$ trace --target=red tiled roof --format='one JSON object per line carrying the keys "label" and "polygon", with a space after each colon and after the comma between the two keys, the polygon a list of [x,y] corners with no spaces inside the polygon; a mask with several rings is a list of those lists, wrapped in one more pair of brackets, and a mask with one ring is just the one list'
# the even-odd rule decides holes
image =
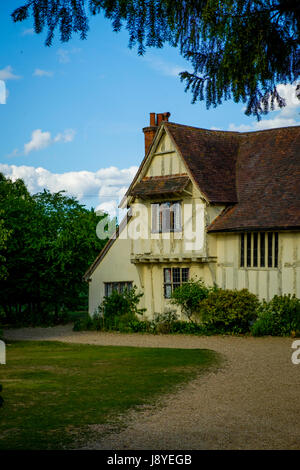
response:
{"label": "red tiled roof", "polygon": [[275,228],[290,229],[300,227],[300,126],[272,129],[261,131],[243,133],[220,131],[213,131],[170,123],[163,123],[182,156],[200,190],[212,204],[223,204],[227,207],[208,228],[208,231],[226,231]]}
{"label": "red tiled roof", "polygon": [[[300,126],[273,129],[243,133],[201,129],[169,122],[161,123],[171,138],[199,189],[211,204],[218,204],[227,206],[226,210],[222,212],[208,228],[208,231],[228,231],[252,229],[282,228],[283,229],[300,227]],[[146,160],[146,155],[127,194],[131,193],[139,183],[135,183]]]}
{"label": "red tiled roof", "polygon": [[211,203],[232,203],[237,202],[236,186],[235,181],[235,167],[239,143],[239,134],[235,132],[209,130],[176,124],[169,122],[163,123],[182,156],[196,183],[201,191]]}
{"label": "red tiled roof", "polygon": [[300,126],[294,127],[281,128],[249,133],[239,134],[239,147],[236,168],[236,179],[238,203],[228,208],[216,218],[208,228],[209,232],[220,231],[253,230],[258,229],[293,229],[300,228]]}
{"label": "red tiled roof", "polygon": [[143,179],[138,183],[137,183],[129,193],[130,195],[143,197],[159,195],[163,195],[172,194],[177,192],[181,192],[185,189],[188,184],[190,180],[187,175],[168,175],[164,176],[149,177]]}

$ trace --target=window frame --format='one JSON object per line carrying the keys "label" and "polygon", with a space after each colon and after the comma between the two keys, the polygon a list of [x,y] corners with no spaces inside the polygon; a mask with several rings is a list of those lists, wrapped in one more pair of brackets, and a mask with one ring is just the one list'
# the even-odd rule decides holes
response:
{"label": "window frame", "polygon": [[[133,281],[111,281],[107,282],[104,282],[104,297],[109,297],[115,289],[119,293],[120,293],[124,292],[125,288],[121,290],[121,286],[127,288],[127,290],[131,290],[133,287]],[[119,287],[116,289],[113,287],[117,285]],[[109,290],[109,294],[108,292]]]}
{"label": "window frame", "polygon": [[255,269],[253,270],[261,269],[265,270],[278,269],[279,257],[279,232],[271,231],[255,231],[253,232],[241,232],[240,236],[239,265],[239,269]]}
{"label": "window frame", "polygon": [[[188,282],[189,279],[190,269],[189,267],[180,267],[176,266],[174,267],[167,267],[163,268],[163,288],[164,298],[166,299],[170,299],[175,288],[180,287],[183,283]],[[170,274],[169,281],[166,281],[166,272],[170,270]],[[176,272],[176,276],[178,276],[178,271],[176,270],[179,270],[179,277],[176,277],[176,280],[174,280],[174,272]],[[170,293],[170,297],[166,295],[167,289],[167,287]]]}
{"label": "window frame", "polygon": [[[151,202],[151,233],[174,233],[182,231],[182,200],[165,200],[167,201]],[[169,210],[166,210],[166,206],[170,205],[169,206]],[[172,208],[174,207],[178,207],[177,211]],[[177,216],[178,217],[179,221],[178,225],[177,225]],[[176,212],[178,213],[176,218]]]}

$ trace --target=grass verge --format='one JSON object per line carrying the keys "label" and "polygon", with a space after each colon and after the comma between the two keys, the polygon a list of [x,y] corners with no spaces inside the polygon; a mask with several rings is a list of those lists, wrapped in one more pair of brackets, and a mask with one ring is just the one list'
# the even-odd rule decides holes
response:
{"label": "grass verge", "polygon": [[144,348],[115,346],[101,346],[45,342],[28,341],[7,343],[7,364],[0,367],[0,382],[3,386],[4,407],[0,409],[0,449],[60,449],[73,448],[91,438],[91,429],[96,425],[106,424],[117,425],[120,415],[132,408],[147,404],[152,404],[162,395],[173,390],[177,386],[190,380],[200,373],[218,365],[220,360],[216,353],[210,350],[196,349]]}

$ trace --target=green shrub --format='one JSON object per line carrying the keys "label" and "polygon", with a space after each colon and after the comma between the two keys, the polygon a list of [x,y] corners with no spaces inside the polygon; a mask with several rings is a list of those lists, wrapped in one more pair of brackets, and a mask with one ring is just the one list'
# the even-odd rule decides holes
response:
{"label": "green shrub", "polygon": [[129,332],[134,333],[151,333],[154,331],[151,331],[151,323],[147,320],[139,321],[141,320],[135,319],[133,320],[131,320],[128,324]]}
{"label": "green shrub", "polygon": [[131,332],[132,330],[131,323],[137,321],[138,321],[136,314],[132,312],[128,312],[120,316],[116,316],[115,319],[114,329],[121,332]]}
{"label": "green shrub", "polygon": [[113,291],[110,296],[104,298],[98,309],[99,314],[103,316],[103,320],[104,328],[108,330],[119,330],[119,324],[123,331],[127,328],[128,323],[138,319],[138,315],[142,315],[146,310],[138,307],[140,299],[143,295],[143,293],[138,293],[135,285],[133,288],[128,290],[127,289],[120,293],[116,291]]}
{"label": "green shrub", "polygon": [[140,321],[139,320],[128,322],[128,332],[137,332],[155,334],[189,334],[202,335],[211,334],[211,332],[207,330],[206,326],[199,323],[192,322],[179,320],[177,315],[175,311],[171,310],[166,310],[163,314],[156,314],[152,320],[148,320]]}
{"label": "green shrub", "polygon": [[207,298],[210,292],[214,292],[218,289],[215,287],[207,287],[201,279],[198,280],[192,279],[184,283],[179,287],[175,289],[172,294],[172,304],[176,305],[180,307],[183,314],[187,317],[189,321],[193,321],[198,320],[201,312],[201,305],[203,300]]}
{"label": "green shrub", "polygon": [[206,326],[200,323],[185,321],[177,320],[179,321],[175,321],[172,325],[171,333],[176,334],[197,335],[208,335],[213,334],[206,327]]}
{"label": "green shrub", "polygon": [[151,332],[159,334],[167,334],[172,332],[172,324],[178,320],[178,315],[177,315],[175,310],[166,309],[164,313],[160,314],[156,313],[153,319],[150,323],[150,328],[149,326],[150,332]]}
{"label": "green shrub", "polygon": [[275,296],[269,302],[263,301],[258,309],[258,317],[256,321],[252,326],[251,331],[254,336],[262,336],[266,335],[277,336],[281,336],[300,335],[300,300],[294,296],[289,295]]}
{"label": "green shrub", "polygon": [[259,302],[257,296],[251,293],[246,289],[238,290],[228,290],[218,289],[209,293],[207,298],[202,301],[201,306],[201,315],[202,321],[206,328],[213,333],[233,333],[237,334],[249,332],[251,324],[254,322],[257,316],[256,311],[259,305]]}
{"label": "green shrub", "polygon": [[85,316],[81,316],[81,317],[76,319],[74,323],[73,330],[76,331],[94,331],[98,330],[98,331],[103,329],[103,320],[100,315],[96,313],[92,316],[91,316],[87,313],[86,312]]}
{"label": "green shrub", "polygon": [[143,293],[137,293],[137,288],[135,285],[132,289],[123,291],[121,294],[116,291],[113,291],[110,296],[104,298],[101,304],[92,317],[88,315],[82,318],[76,320],[73,327],[74,331],[87,330],[94,330],[115,331],[130,332],[134,329],[139,329],[139,323],[138,315],[142,315],[146,309],[139,308],[138,304]]}

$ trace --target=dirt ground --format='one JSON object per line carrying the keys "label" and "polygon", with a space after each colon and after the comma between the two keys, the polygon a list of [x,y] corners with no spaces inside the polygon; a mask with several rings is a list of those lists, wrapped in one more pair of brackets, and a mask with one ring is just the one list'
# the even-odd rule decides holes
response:
{"label": "dirt ground", "polygon": [[129,413],[126,417],[127,427],[120,432],[105,434],[102,440],[93,441],[93,436],[86,448],[114,450],[129,449],[181,450],[200,449],[300,449],[300,365],[295,365],[291,362],[292,338],[264,338],[219,336],[205,337],[170,335],[153,335],[88,332],[72,332],[72,325],[50,328],[30,328],[5,331],[5,340],[52,340],[87,344],[182,348],[203,348],[215,350],[225,356],[225,362],[221,369],[198,377],[177,392],[169,395],[163,401],[163,405]]}

